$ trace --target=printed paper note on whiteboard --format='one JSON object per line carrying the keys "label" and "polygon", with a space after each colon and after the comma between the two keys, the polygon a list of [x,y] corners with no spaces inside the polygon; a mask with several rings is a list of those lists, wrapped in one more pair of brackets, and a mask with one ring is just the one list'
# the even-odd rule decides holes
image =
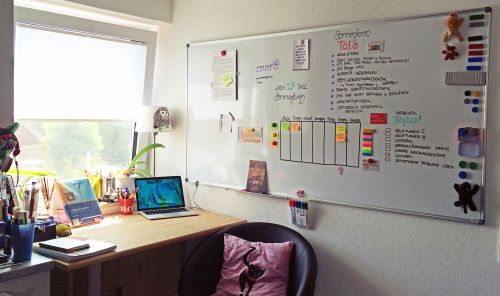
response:
{"label": "printed paper note on whiteboard", "polygon": [[293,63],[293,70],[309,70],[309,39],[303,39],[305,40],[301,40],[294,42],[293,55],[294,60]]}
{"label": "printed paper note on whiteboard", "polygon": [[233,119],[231,116],[231,114],[220,114],[219,123],[219,132],[230,133],[232,132],[232,125]]}
{"label": "printed paper note on whiteboard", "polygon": [[237,69],[237,54],[236,50],[223,50],[212,53],[212,98],[219,100],[237,100],[237,85],[236,81]]}

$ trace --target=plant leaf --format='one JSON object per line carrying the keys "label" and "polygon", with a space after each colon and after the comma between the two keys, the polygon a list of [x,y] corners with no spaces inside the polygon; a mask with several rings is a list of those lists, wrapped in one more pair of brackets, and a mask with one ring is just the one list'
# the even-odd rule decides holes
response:
{"label": "plant leaf", "polygon": [[140,169],[136,169],[135,172],[135,174],[141,177],[151,177],[151,175],[149,171],[147,170]]}
{"label": "plant leaf", "polygon": [[162,144],[149,144],[141,149],[131,161],[129,168],[131,168],[135,167],[139,160],[143,155],[147,153],[151,150],[157,148],[164,148],[166,147]]}

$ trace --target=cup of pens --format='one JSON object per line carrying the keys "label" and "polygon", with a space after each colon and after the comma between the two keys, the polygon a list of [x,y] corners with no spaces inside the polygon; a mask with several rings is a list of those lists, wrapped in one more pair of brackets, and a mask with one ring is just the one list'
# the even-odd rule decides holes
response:
{"label": "cup of pens", "polygon": [[120,214],[123,215],[132,215],[133,213],[135,196],[137,190],[133,192],[129,192],[127,188],[125,191],[120,191],[119,194],[120,200],[119,198],[120,204]]}
{"label": "cup of pens", "polygon": [[27,211],[17,211],[14,222],[10,226],[11,232],[12,248],[14,253],[13,258],[13,262],[21,262],[31,260],[32,252],[32,246],[34,238],[34,229],[35,224],[30,222]]}

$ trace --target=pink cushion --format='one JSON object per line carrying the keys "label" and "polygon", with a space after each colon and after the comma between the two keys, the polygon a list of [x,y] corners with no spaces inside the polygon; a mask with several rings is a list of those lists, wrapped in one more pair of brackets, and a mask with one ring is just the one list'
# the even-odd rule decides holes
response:
{"label": "pink cushion", "polygon": [[[224,260],[221,271],[221,277],[215,292],[212,296],[225,296],[232,295],[257,296],[261,295],[272,296],[285,296],[287,291],[289,267],[289,262],[294,242],[274,243],[250,242],[232,235],[225,234],[224,239]],[[248,264],[255,268],[248,267],[244,261],[245,257]],[[248,291],[250,285],[253,287]]]}

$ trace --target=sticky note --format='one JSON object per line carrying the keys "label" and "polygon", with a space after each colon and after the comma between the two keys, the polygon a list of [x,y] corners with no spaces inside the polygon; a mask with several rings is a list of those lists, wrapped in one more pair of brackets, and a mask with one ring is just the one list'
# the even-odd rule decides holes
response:
{"label": "sticky note", "polygon": [[224,86],[228,86],[232,84],[233,82],[232,76],[230,72],[226,72],[225,74],[224,72],[223,78],[222,76]]}
{"label": "sticky note", "polygon": [[345,142],[346,140],[346,135],[344,134],[337,134],[336,137],[336,142]]}
{"label": "sticky note", "polygon": [[370,129],[366,128],[362,130],[363,134],[372,134],[374,133],[374,129]]}
{"label": "sticky note", "polygon": [[336,134],[339,135],[339,134],[344,135],[346,134],[346,127],[342,125],[337,125],[336,128]]}
{"label": "sticky note", "polygon": [[362,146],[365,147],[372,147],[373,146],[373,142],[363,142]]}
{"label": "sticky note", "polygon": [[281,122],[281,130],[285,131],[289,131],[290,129],[290,122]]}
{"label": "sticky note", "polygon": [[291,131],[294,132],[299,132],[301,129],[301,124],[298,122],[292,122],[291,125]]}

